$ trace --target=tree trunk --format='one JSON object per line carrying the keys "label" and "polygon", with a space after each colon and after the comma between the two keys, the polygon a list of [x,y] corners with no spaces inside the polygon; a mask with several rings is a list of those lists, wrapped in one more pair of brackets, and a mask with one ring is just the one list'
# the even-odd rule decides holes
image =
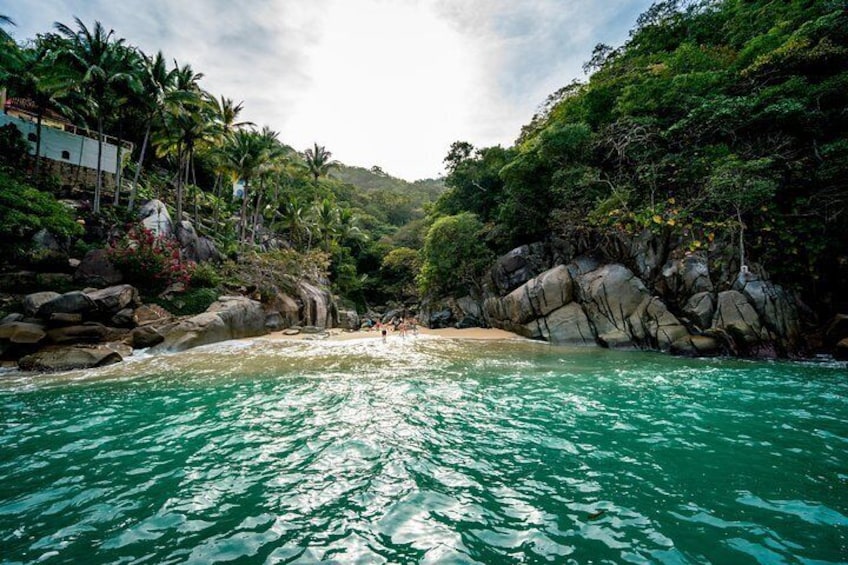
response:
{"label": "tree trunk", "polygon": [[103,135],[103,120],[102,116],[98,116],[98,153],[96,175],[95,193],[93,207],[93,214],[100,214],[100,205],[102,186],[102,157]]}
{"label": "tree trunk", "polygon": [[183,154],[182,143],[178,141],[178,158],[177,179],[176,202],[176,207],[175,222],[179,223],[182,219],[182,212],[183,190],[182,182],[183,178],[183,170],[184,166],[183,161]]}
{"label": "tree trunk", "polygon": [[145,133],[136,172],[135,172],[128,204],[128,212],[133,212],[137,191],[137,186],[141,171],[151,130],[151,123],[149,120]]}
{"label": "tree trunk", "polygon": [[240,241],[245,244],[246,241],[247,208],[248,191],[249,187],[249,180],[244,178],[244,188],[242,196],[242,202],[240,218]]}
{"label": "tree trunk", "polygon": [[116,208],[119,204],[120,196],[122,185],[122,125],[119,125],[119,131],[117,145],[117,153],[115,179],[115,191],[113,200],[113,204]]}
{"label": "tree trunk", "polygon": [[40,172],[41,166],[40,153],[42,137],[42,122],[43,110],[39,109],[37,118],[36,133],[37,139],[36,139],[35,162],[35,170],[34,172],[36,185],[40,180]]}
{"label": "tree trunk", "polygon": [[744,224],[741,215],[741,210],[738,206],[736,209],[737,219],[739,223],[739,242],[740,264],[740,270],[743,270],[745,267],[745,259],[744,236]]}

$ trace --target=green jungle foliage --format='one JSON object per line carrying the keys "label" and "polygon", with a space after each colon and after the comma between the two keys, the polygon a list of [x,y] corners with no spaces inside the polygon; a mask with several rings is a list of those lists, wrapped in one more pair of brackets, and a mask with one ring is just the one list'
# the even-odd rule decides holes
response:
{"label": "green jungle foliage", "polygon": [[785,283],[803,287],[812,302],[848,283],[848,213],[848,12],[843,1],[706,0],[658,2],[642,15],[624,47],[597,46],[585,68],[593,73],[587,82],[573,82],[551,95],[511,148],[476,148],[465,142],[455,143],[446,159],[448,191],[437,201],[432,218],[469,211],[489,225],[488,244],[501,253],[518,244],[588,228],[610,233],[636,233],[646,229],[668,238],[682,238],[694,250],[718,238],[741,240],[749,254]]}

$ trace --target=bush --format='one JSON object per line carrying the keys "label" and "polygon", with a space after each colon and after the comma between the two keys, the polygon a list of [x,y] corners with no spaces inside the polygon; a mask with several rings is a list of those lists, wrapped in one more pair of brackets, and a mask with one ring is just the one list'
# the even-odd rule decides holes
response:
{"label": "bush", "polygon": [[33,235],[41,229],[46,229],[59,238],[80,235],[84,228],[76,222],[73,211],[52,196],[14,178],[4,171],[0,170],[0,234],[0,249],[17,254],[24,251]]}
{"label": "bush", "polygon": [[219,294],[217,290],[209,288],[199,288],[189,290],[183,293],[171,295],[164,297],[152,297],[151,301],[163,307],[171,313],[179,316],[199,314],[205,312],[208,307],[219,298]]}
{"label": "bush", "polygon": [[483,241],[485,228],[475,215],[466,212],[458,215],[439,218],[428,231],[422,256],[423,262],[419,282],[422,294],[437,294],[464,293],[479,288],[481,275],[494,257]]}
{"label": "bush", "polygon": [[197,288],[215,288],[222,284],[223,278],[219,273],[216,266],[208,262],[196,264],[191,275],[191,286]]}
{"label": "bush", "polygon": [[186,262],[181,259],[178,242],[173,239],[155,236],[151,230],[140,227],[132,227],[125,236],[110,246],[108,250],[109,259],[121,272],[127,281],[143,289],[154,291],[161,290],[174,283],[181,283],[188,286],[195,266],[194,262]]}

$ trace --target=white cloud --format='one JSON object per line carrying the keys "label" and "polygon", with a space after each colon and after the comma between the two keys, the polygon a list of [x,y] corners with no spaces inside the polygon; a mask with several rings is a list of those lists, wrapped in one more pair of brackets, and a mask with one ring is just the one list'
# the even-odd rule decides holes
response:
{"label": "white cloud", "polygon": [[6,5],[0,0],[0,14],[10,15],[20,26],[11,29],[18,40],[51,30],[55,20],[72,26],[75,14],[91,27],[95,18],[150,54],[158,50],[206,75],[202,85],[212,93],[245,101],[245,118],[278,130],[283,141],[301,150],[316,142],[326,146],[338,160],[363,166],[379,165],[392,174],[412,179],[439,174],[450,143],[462,139],[480,146],[511,143],[546,95],[581,75],[580,66],[597,42],[620,44],[638,13],[648,7],[650,0],[311,0],[159,0],[114,2],[110,0],[32,0]]}

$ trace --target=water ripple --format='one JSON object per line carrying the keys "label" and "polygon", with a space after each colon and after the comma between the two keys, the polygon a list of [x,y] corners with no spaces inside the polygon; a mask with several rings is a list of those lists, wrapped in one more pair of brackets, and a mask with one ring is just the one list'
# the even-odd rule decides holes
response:
{"label": "water ripple", "polygon": [[557,348],[531,343],[474,343],[429,339],[331,343],[244,341],[201,348],[178,356],[141,358],[124,365],[57,376],[5,375],[0,383],[0,541],[3,562],[108,563],[119,562],[206,563],[238,560],[273,563],[399,563],[624,562],[649,563],[845,562],[848,530],[848,386],[839,368],[817,364],[682,360],[648,354]]}

